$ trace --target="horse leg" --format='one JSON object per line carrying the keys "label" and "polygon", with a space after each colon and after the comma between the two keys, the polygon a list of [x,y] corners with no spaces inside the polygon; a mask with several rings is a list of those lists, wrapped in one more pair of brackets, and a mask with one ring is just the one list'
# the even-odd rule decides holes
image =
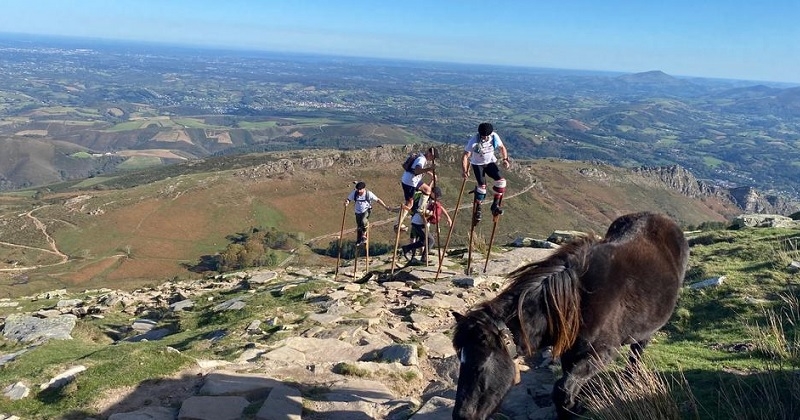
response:
{"label": "horse leg", "polygon": [[611,349],[606,348],[600,351],[589,352],[587,351],[576,354],[562,356],[562,367],[565,375],[555,383],[553,394],[553,399],[559,420],[578,418],[583,409],[578,402],[578,397],[581,390],[586,383],[604,368],[613,357]]}
{"label": "horse leg", "polygon": [[628,358],[628,363],[626,367],[625,373],[629,379],[633,379],[634,375],[637,371],[641,362],[641,358],[645,349],[649,343],[650,339],[648,336],[648,338],[635,342],[630,345],[630,349],[631,351]]}
{"label": "horse leg", "polygon": [[645,349],[650,342],[650,338],[649,338],[635,342],[630,345],[631,353],[629,357],[629,364],[635,365],[639,363],[642,355]]}

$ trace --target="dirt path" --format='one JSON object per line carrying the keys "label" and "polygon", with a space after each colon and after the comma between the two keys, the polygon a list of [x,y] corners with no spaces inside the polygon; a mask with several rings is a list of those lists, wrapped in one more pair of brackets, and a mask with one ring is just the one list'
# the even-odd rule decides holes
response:
{"label": "dirt path", "polygon": [[13,247],[35,250],[56,255],[61,259],[59,262],[51,264],[30,266],[28,267],[20,267],[0,269],[3,272],[25,271],[38,268],[47,267],[64,264],[69,261],[69,257],[58,249],[56,242],[49,234],[44,223],[32,214],[34,212],[47,206],[42,207],[38,207],[27,212],[25,215],[32,220],[37,229],[42,232],[50,248],[41,248],[24,245],[5,242],[0,241],[0,244]]}

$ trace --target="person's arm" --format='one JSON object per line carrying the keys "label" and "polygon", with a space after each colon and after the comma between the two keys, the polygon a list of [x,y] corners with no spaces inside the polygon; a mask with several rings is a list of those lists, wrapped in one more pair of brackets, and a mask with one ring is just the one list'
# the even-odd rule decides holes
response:
{"label": "person's arm", "polygon": [[391,209],[387,204],[386,206],[385,202],[376,196],[376,200],[374,200],[384,207],[387,211],[391,211]]}
{"label": "person's arm", "polygon": [[432,174],[435,167],[435,164],[431,163],[431,165],[427,168],[423,168],[423,166],[415,166],[414,169],[414,173],[415,175],[424,174]]}
{"label": "person's arm", "polygon": [[467,151],[465,151],[462,158],[462,174],[465,179],[468,178],[469,172],[469,161],[471,154],[471,152]]}
{"label": "person's arm", "polygon": [[508,152],[504,144],[502,144],[498,147],[501,153],[501,156],[504,167],[507,168],[511,165],[510,164]]}
{"label": "person's arm", "polygon": [[446,217],[448,224],[448,226],[452,226],[452,219],[448,212],[444,206],[442,206],[442,209],[443,213]]}

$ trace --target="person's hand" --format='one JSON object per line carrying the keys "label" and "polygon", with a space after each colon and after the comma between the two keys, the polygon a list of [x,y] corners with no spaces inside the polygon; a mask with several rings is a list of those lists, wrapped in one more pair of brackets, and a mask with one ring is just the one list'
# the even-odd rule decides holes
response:
{"label": "person's hand", "polygon": [[349,200],[345,200],[344,205],[346,207],[348,206],[349,202]]}
{"label": "person's hand", "polygon": [[508,159],[504,159],[503,162],[504,168],[508,169],[510,166],[510,161]]}
{"label": "person's hand", "polygon": [[469,175],[469,170],[465,170],[463,171],[462,172],[462,177],[465,179],[467,179]]}

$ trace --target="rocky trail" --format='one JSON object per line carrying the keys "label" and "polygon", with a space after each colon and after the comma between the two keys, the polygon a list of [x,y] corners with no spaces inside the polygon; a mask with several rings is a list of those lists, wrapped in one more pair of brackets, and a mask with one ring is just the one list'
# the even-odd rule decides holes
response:
{"label": "rocky trail", "polygon": [[[209,293],[224,290],[244,290],[248,291],[214,306],[214,311],[240,310],[248,304],[248,293],[274,293],[307,281],[327,281],[327,291],[304,297],[318,309],[307,316],[313,327],[296,328],[299,321],[291,318],[253,319],[246,331],[228,331],[246,337],[234,360],[197,360],[193,367],[157,381],[147,381],[135,387],[109,391],[90,408],[87,418],[120,420],[147,419],[302,419],[451,419],[459,365],[448,335],[454,325],[451,310],[463,312],[473,305],[493,296],[504,286],[504,274],[525,263],[545,258],[552,250],[532,248],[515,248],[495,255],[485,276],[463,276],[447,268],[439,280],[435,282],[436,266],[408,267],[392,277],[366,274],[355,282],[345,276],[334,282],[330,271],[290,267],[269,271],[248,271],[210,281],[183,283],[166,283],[154,288],[132,292],[104,291],[82,301],[63,295],[54,308],[31,314],[16,314],[6,317],[3,332],[5,338],[25,342],[37,342],[37,328],[44,328],[52,338],[56,329],[67,335],[79,317],[111,311],[123,311],[135,317],[159,307],[171,311],[191,310],[193,303]],[[556,367],[540,356],[521,361],[522,382],[513,388],[496,419],[547,419],[555,417],[550,398]],[[158,340],[169,334],[156,320],[135,319],[126,341]],[[4,398],[30,398],[28,389],[35,384],[0,384]],[[262,324],[280,327],[289,337],[267,345],[263,340]],[[25,357],[25,352],[10,355],[0,354],[0,365]],[[79,383],[82,370],[64,365],[63,369]],[[376,258],[376,268],[390,264],[391,260]],[[460,263],[447,259],[444,267],[455,267]]]}

